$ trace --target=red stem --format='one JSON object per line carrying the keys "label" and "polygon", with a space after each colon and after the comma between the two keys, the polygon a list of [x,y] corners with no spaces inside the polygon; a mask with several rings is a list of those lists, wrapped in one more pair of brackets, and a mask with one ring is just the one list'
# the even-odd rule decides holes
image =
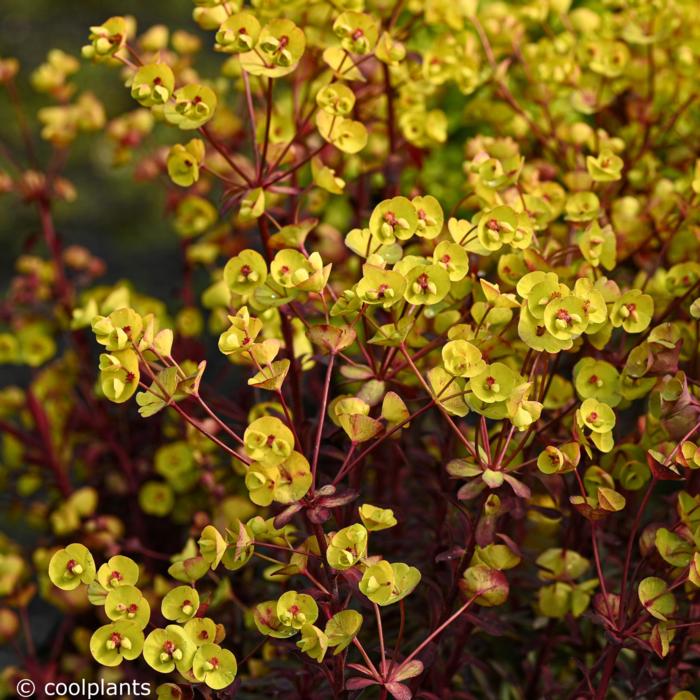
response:
{"label": "red stem", "polygon": [[334,353],[329,356],[329,361],[325,377],[317,432],[311,469],[312,475],[312,490],[315,486],[317,469],[321,446],[323,429],[324,427],[330,386],[332,378],[332,373],[335,357]]}

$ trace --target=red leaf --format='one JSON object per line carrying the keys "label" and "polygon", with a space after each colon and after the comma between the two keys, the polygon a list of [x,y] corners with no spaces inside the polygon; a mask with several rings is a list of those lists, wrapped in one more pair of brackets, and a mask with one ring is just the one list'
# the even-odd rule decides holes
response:
{"label": "red leaf", "polygon": [[508,474],[504,474],[504,478],[512,488],[516,495],[524,499],[529,499],[531,495],[531,491],[528,486],[516,479],[512,476]]}
{"label": "red leaf", "polygon": [[282,529],[293,517],[303,507],[301,503],[297,502],[292,504],[286,508],[274,518],[274,527],[277,529]]}
{"label": "red leaf", "polygon": [[479,479],[472,479],[472,480],[463,485],[457,492],[457,498],[460,500],[469,500],[476,497],[478,495],[486,488],[486,484]]}
{"label": "red leaf", "polygon": [[417,659],[415,659],[407,663],[400,665],[396,671],[392,675],[393,681],[403,681],[417,676],[423,673],[424,667],[423,663]]}
{"label": "red leaf", "polygon": [[647,450],[646,458],[650,469],[654,477],[658,480],[683,480],[684,477],[655,458]]}
{"label": "red leaf", "polygon": [[386,688],[395,700],[411,700],[412,696],[413,698],[412,693],[409,687],[401,683],[395,682],[390,682],[385,685]]}

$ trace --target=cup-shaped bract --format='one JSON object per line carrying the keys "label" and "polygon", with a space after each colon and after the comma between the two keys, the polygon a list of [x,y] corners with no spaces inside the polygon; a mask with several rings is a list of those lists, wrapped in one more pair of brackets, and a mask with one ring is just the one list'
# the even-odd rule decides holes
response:
{"label": "cup-shaped bract", "polygon": [[179,586],[174,588],[166,594],[161,603],[161,612],[166,619],[181,624],[193,618],[199,608],[200,602],[199,595],[196,589],[189,586]]}
{"label": "cup-shaped bract", "polygon": [[124,659],[132,660],[140,656],[144,643],[144,636],[141,628],[135,621],[120,620],[100,627],[93,633],[90,641],[90,650],[94,658],[101,664],[108,667],[119,666]]}
{"label": "cup-shaped bract", "polygon": [[260,21],[250,12],[239,12],[230,16],[220,26],[215,36],[215,49],[226,53],[237,54],[251,51],[257,43],[261,28]]}
{"label": "cup-shaped bract", "polygon": [[327,553],[327,558],[329,563],[334,569],[343,570],[348,569],[356,565],[367,554],[368,535],[366,527],[359,524],[355,524],[340,530],[331,537],[328,544]]}
{"label": "cup-shaped bract", "polygon": [[237,662],[233,653],[229,649],[224,649],[217,644],[209,643],[199,647],[194,655],[192,662],[192,672],[195,678],[213,690],[220,690],[229,686],[235,679],[237,672]]}
{"label": "cup-shaped bract", "polygon": [[114,588],[108,592],[104,602],[105,614],[113,621],[123,620],[135,622],[141,629],[145,628],[150,620],[150,606],[147,600],[139,589],[133,586],[126,585]]}
{"label": "cup-shaped bract", "polygon": [[171,68],[166,63],[155,63],[142,66],[135,73],[131,82],[131,96],[144,107],[150,107],[166,104],[172,95],[175,84],[175,78]]}
{"label": "cup-shaped bract", "polygon": [[315,601],[311,596],[292,590],[285,593],[278,599],[276,607],[276,614],[281,623],[296,630],[301,630],[305,625],[314,623],[318,617],[318,607]]}
{"label": "cup-shaped bract", "polygon": [[139,567],[133,559],[122,555],[115,555],[105,563],[101,565],[97,572],[97,579],[101,586],[108,590],[121,586],[133,586],[138,582],[139,576]]}
{"label": "cup-shaped bract", "polygon": [[71,543],[66,548],[56,551],[52,556],[48,568],[49,576],[53,584],[64,590],[73,590],[81,584],[89,584],[95,579],[96,567],[92,554],[85,546],[79,543]]}
{"label": "cup-shaped bract", "polygon": [[269,466],[277,466],[289,458],[293,451],[294,445],[294,436],[291,430],[279,419],[273,416],[265,416],[252,422],[245,431],[243,439],[246,450],[252,459],[263,463]]}
{"label": "cup-shaped bract", "polygon": [[344,610],[333,615],[326,624],[325,631],[328,641],[328,645],[334,648],[334,655],[339,654],[350,645],[358,633],[362,625],[363,619],[361,614],[353,610]]}
{"label": "cup-shaped bract", "polygon": [[160,673],[170,673],[176,669],[183,674],[191,669],[196,646],[184,629],[178,625],[169,625],[164,629],[155,629],[150,632],[143,645],[143,656],[148,665]]}
{"label": "cup-shaped bract", "polygon": [[197,129],[205,125],[213,116],[217,106],[217,97],[215,92],[206,85],[191,84],[175,90],[173,94],[173,101],[166,104],[164,110],[164,116],[167,121],[183,130],[190,130]]}

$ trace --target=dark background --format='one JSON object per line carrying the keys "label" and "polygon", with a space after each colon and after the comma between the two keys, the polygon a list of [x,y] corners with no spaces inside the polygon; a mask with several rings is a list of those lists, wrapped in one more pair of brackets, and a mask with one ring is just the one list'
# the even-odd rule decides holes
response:
{"label": "dark background", "polygon": [[[104,134],[81,134],[73,146],[65,175],[78,189],[78,199],[72,204],[58,204],[55,211],[56,224],[65,245],[75,243],[84,245],[108,263],[108,271],[102,281],[112,283],[129,276],[141,291],[158,296],[166,302],[174,290],[173,272],[179,271],[179,242],[171,224],[163,218],[164,190],[156,183],[134,183],[130,165],[114,169],[110,162],[110,149]],[[40,127],[35,117],[37,109],[53,103],[49,96],[35,92],[29,83],[31,72],[43,62],[50,48],[58,48],[80,58],[80,47],[86,43],[90,25],[99,24],[110,16],[131,14],[137,19],[139,32],[159,23],[166,24],[172,30],[182,29],[205,36],[192,21],[192,0],[0,0],[0,57],[14,56],[20,60],[21,69],[16,81],[42,155],[47,157],[51,149],[38,138]],[[0,289],[6,288],[16,257],[24,248],[29,237],[37,231],[38,221],[35,208],[18,205],[15,197],[3,195],[0,199]],[[92,90],[104,103],[108,119],[138,107],[124,87],[117,70],[81,61],[81,69],[72,79],[80,88]],[[19,134],[6,91],[0,89],[0,141],[22,158]],[[0,160],[0,169],[8,165]]]}

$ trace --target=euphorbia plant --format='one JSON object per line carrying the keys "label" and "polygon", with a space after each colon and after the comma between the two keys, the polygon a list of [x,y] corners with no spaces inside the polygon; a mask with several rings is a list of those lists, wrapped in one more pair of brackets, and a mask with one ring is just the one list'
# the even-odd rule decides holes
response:
{"label": "euphorbia plant", "polygon": [[[253,3],[195,0],[196,34],[155,26],[140,32],[132,17],[111,17],[92,26],[82,56],[125,85],[136,104],[120,115],[72,82],[80,62],[56,51],[32,75],[32,85],[55,101],[37,114],[52,154],[42,168],[15,87],[16,61],[0,61],[0,79],[18,110],[26,151],[3,147],[2,189],[38,210],[45,246],[20,257],[2,307],[1,360],[33,368],[30,380],[0,392],[4,481],[39,540],[31,553],[9,539],[2,541],[0,639],[17,641],[18,663],[3,676],[8,687],[23,673],[47,681],[97,672],[112,680],[135,676],[157,683],[159,697],[601,698],[608,697],[691,697],[697,680],[700,570],[700,287],[697,12],[692,2],[383,2]],[[137,282],[97,284],[106,264],[70,241],[70,223],[54,228],[54,205],[76,194],[59,169],[82,132],[102,132],[113,147],[114,168],[132,167],[141,187],[166,187],[173,243],[183,251],[180,298],[140,294]],[[46,653],[33,644],[26,608],[37,593],[62,610],[66,624]]]}

